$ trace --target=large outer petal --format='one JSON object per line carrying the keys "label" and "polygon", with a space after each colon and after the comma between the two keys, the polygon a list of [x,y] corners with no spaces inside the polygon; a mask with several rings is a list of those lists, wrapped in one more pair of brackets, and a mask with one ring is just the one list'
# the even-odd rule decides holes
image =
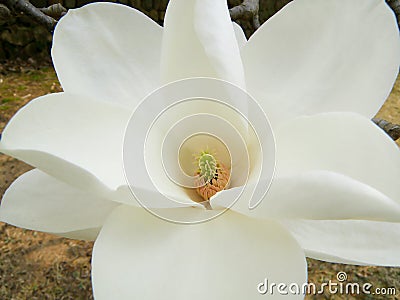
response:
{"label": "large outer petal", "polygon": [[[3,133],[0,145],[0,151],[24,161],[69,184],[97,195],[122,203],[139,206],[129,188],[125,179],[122,159],[124,134],[126,125],[130,116],[130,111],[109,103],[95,101],[90,99],[65,93],[42,96],[32,101],[15,115],[6,128]],[[150,197],[155,200],[152,207],[165,207],[169,204],[158,201],[159,192],[139,185],[136,192],[141,197]],[[191,202],[187,205],[197,205]]]}
{"label": "large outer petal", "polygon": [[394,15],[383,0],[327,0],[323,1],[305,0],[296,0],[286,6],[257,30],[242,50],[242,57],[245,70],[247,89],[260,102],[274,124],[295,116],[334,111],[354,111],[369,117],[374,116],[389,94],[398,72],[400,57],[400,48],[398,28]]}
{"label": "large outer petal", "polygon": [[88,193],[72,187],[36,169],[26,173],[18,178],[9,188],[4,195],[2,201],[0,209],[0,220],[19,227],[63,235],[63,236],[78,237],[85,239],[94,239],[96,234],[96,229],[102,226],[107,217],[118,204],[108,200],[93,196]]}
{"label": "large outer petal", "polygon": [[396,201],[400,202],[400,186],[398,182],[400,175],[400,151],[398,147],[383,131],[367,118],[351,113],[329,113],[306,117],[300,117],[287,122],[275,131],[277,150],[277,176],[290,176],[312,170],[326,170],[345,175],[370,186]]}
{"label": "large outer petal", "polygon": [[226,80],[238,85],[244,88],[244,76],[242,63],[238,44],[227,7],[227,2],[224,0],[174,0],[169,2],[165,18],[164,27],[161,70],[162,79],[165,83],[189,77],[211,77]]}
{"label": "large outer petal", "polygon": [[[246,200],[240,201],[231,208],[242,213],[261,218],[272,217],[323,219],[359,219],[393,221],[400,221],[400,186],[398,182],[400,175],[400,152],[398,146],[379,128],[367,118],[353,113],[329,113],[306,117],[299,117],[286,122],[275,131],[277,154],[276,176],[265,199],[254,211],[249,211]],[[220,206],[225,207],[231,203],[234,198],[238,196],[240,189],[232,189],[220,193],[211,200],[212,204],[216,207]]]}
{"label": "large outer petal", "polygon": [[113,102],[132,108],[136,106],[140,100],[153,90],[159,86],[159,71],[162,36],[162,28],[149,18],[140,12],[127,6],[109,3],[93,3],[78,9],[70,10],[59,22],[54,32],[52,54],[55,69],[64,91],[93,97],[98,100]]}
{"label": "large outer petal", "polygon": [[400,223],[392,223],[350,220],[344,221],[315,221],[297,220],[282,222],[286,226],[296,238],[309,257],[326,261],[341,263],[346,263],[366,265],[395,266],[400,266]]}
{"label": "large outer petal", "polygon": [[[247,199],[240,199],[231,209],[246,215],[262,219],[269,218],[280,218],[330,220],[355,219],[368,220],[378,220],[400,222],[400,203],[393,200],[367,185],[346,176],[337,173],[326,171],[309,171],[291,176],[275,178],[263,202],[255,210],[249,210]],[[211,205],[215,208],[228,207],[240,192],[239,187],[221,192],[211,199]]]}
{"label": "large outer petal", "polygon": [[122,206],[116,209],[104,226],[95,244],[92,265],[92,279],[96,299],[186,299],[262,299],[267,296],[258,294],[256,286],[266,278],[271,282],[297,283],[302,284],[306,279],[306,266],[303,253],[290,236],[277,223],[250,219],[229,211],[216,219],[206,223],[194,225],[179,225],[166,222],[149,215],[142,210]]}
{"label": "large outer petal", "polygon": [[122,148],[124,131],[130,112],[108,103],[95,101],[84,97],[80,97],[64,93],[43,96],[32,101],[18,112],[12,119],[3,132],[0,147],[0,151],[13,156],[35,166],[53,176],[78,187],[91,189],[103,193],[106,188],[115,189],[125,183],[122,162]]}

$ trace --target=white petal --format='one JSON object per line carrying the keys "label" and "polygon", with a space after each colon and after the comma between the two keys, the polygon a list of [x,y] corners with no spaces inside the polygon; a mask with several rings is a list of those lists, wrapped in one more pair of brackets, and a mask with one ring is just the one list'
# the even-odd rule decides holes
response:
{"label": "white petal", "polygon": [[331,113],[305,117],[300,117],[285,123],[282,127],[275,131],[277,150],[277,176],[290,176],[312,170],[326,170],[342,174],[368,185],[396,201],[400,202],[400,186],[398,182],[400,175],[400,151],[397,145],[379,128],[369,119],[353,113]]}
{"label": "white petal", "polygon": [[296,0],[286,6],[257,30],[242,50],[242,57],[245,70],[247,88],[262,105],[274,124],[295,116],[334,111],[348,111],[357,112],[370,118],[374,116],[389,94],[397,75],[400,61],[400,48],[398,27],[393,13],[383,0],[328,0],[324,1]]}
{"label": "white petal", "polygon": [[[95,244],[92,265],[92,276],[95,298],[100,299],[193,299],[262,299],[266,295],[260,295],[257,290],[258,284],[266,278],[271,282],[296,283],[301,284],[306,281],[306,266],[303,254],[290,235],[274,222],[252,220],[229,211],[213,221],[195,225],[179,225],[162,221],[140,210],[122,206],[115,210],[104,226]],[[290,299],[302,299],[303,295],[296,295]],[[277,292],[273,298],[279,297]]]}
{"label": "white petal", "polygon": [[348,220],[346,221],[306,221],[300,220],[283,222],[284,224],[296,238],[309,257],[326,261],[340,263],[346,263],[366,265],[395,266],[400,266],[400,223],[392,223]]}
{"label": "white petal", "polygon": [[127,6],[108,3],[96,3],[87,5],[81,8],[70,10],[59,22],[54,32],[52,54],[55,69],[64,91],[84,95],[89,95],[98,100],[113,102],[132,108],[136,106],[140,100],[159,85],[159,71],[162,35],[162,28],[149,18],[140,12]]}
{"label": "white petal", "polygon": [[3,132],[0,147],[0,151],[13,156],[39,168],[47,173],[73,185],[84,188],[91,188],[100,192],[104,192],[105,186],[111,189],[115,189],[119,186],[125,184],[122,162],[122,152],[123,136],[126,124],[129,117],[129,112],[111,104],[96,101],[64,93],[48,95],[35,99],[17,113],[12,119]]}
{"label": "white petal", "polygon": [[90,195],[86,192],[79,190],[59,181],[52,177],[36,169],[26,173],[18,178],[9,188],[4,195],[2,201],[0,209],[0,220],[19,227],[35,230],[58,234],[71,237],[79,237],[85,239],[91,239],[96,229],[102,226],[106,218],[113,209],[119,205],[114,202]]}
{"label": "white petal", "polygon": [[162,54],[161,75],[164,82],[169,82],[190,77],[212,77],[227,80],[244,88],[244,78],[242,62],[240,56],[239,48],[228,10],[226,0],[174,0],[169,2],[165,17]]}
{"label": "white petal", "polygon": [[234,22],[232,22],[234,29],[237,42],[239,46],[239,48],[241,48],[247,43],[247,39],[244,32],[242,28],[238,23]]}
{"label": "white petal", "polygon": [[[288,177],[278,177],[274,179],[266,197],[260,205],[254,210],[249,210],[248,202],[239,200],[231,209],[252,217],[262,218],[324,219],[329,220],[352,219],[356,219],[388,221],[400,221],[400,203],[396,202],[379,192],[369,186],[343,175],[326,171],[310,171]],[[227,207],[238,194],[240,189],[235,189],[223,191],[213,197],[211,203],[214,208]]]}
{"label": "white petal", "polygon": [[153,187],[146,188],[135,186],[131,186],[125,185],[119,187],[116,191],[111,194],[112,200],[129,205],[133,205],[137,207],[144,206],[147,208],[167,208],[186,207],[190,206],[203,208],[203,205],[192,201],[189,192],[177,192],[178,188],[170,193],[163,191],[162,195],[160,191]]}
{"label": "white petal", "polygon": [[[0,151],[22,160],[69,184],[121,203],[140,206],[129,189],[124,174],[122,156],[125,127],[130,115],[129,111],[108,103],[103,103],[64,93],[47,95],[34,100],[16,114],[3,132],[0,147]],[[142,189],[137,190],[141,197],[146,197],[154,199],[152,207],[170,207],[168,203],[163,203],[158,200],[159,193],[154,190]],[[190,201],[191,206],[196,204]]]}

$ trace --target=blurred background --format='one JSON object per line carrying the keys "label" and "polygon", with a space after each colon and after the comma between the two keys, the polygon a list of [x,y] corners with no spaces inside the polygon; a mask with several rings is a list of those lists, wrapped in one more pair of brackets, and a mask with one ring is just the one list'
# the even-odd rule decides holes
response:
{"label": "blurred background", "polygon": [[[93,299],[90,278],[90,262],[93,243],[66,239],[42,233],[21,229],[0,222],[0,299],[41,299]],[[51,63],[50,50],[52,38],[51,31],[25,13],[10,11],[0,2],[0,132],[18,109],[34,98],[49,93],[62,91]],[[400,268],[360,267],[326,263],[309,259],[309,281],[318,285],[331,280],[337,282],[337,272],[346,272],[349,281],[361,284],[369,282],[375,287],[389,288],[394,286],[398,295],[385,296],[369,295],[336,295],[326,294],[315,296],[309,295],[306,299],[400,299]],[[31,167],[13,158],[0,154],[0,196],[18,176],[31,169]],[[168,0],[121,0],[115,1],[138,9],[162,25]],[[400,124],[400,84],[399,79],[388,100],[379,113],[379,117],[396,124]],[[260,0],[259,19],[261,24],[290,1],[286,0]],[[59,3],[66,9],[77,8],[94,1],[82,0],[32,0],[31,3],[38,8],[45,8]],[[249,37],[254,30],[254,20],[252,14],[238,20]],[[229,6],[233,7],[240,4],[241,0],[229,0]],[[64,13],[61,7],[61,11],[54,12],[56,19]],[[396,9],[394,1],[387,1]]]}
{"label": "blurred background", "polygon": [[[29,16],[25,14],[21,14],[9,16],[5,11],[2,14],[0,6],[0,60],[11,59],[18,59],[36,58],[41,59],[48,58],[49,49],[51,44],[51,35],[45,27],[37,23]],[[108,1],[120,3],[131,6],[138,9],[162,25],[168,0],[120,0],[118,1]],[[32,0],[31,2],[35,7],[44,8],[58,3],[67,9],[77,8],[94,1],[86,0]],[[261,22],[263,22],[275,13],[291,0],[279,0],[275,1],[261,0],[259,13]],[[251,20],[239,20],[245,29],[248,37],[252,32]],[[241,0],[229,0],[230,7],[240,4]]]}

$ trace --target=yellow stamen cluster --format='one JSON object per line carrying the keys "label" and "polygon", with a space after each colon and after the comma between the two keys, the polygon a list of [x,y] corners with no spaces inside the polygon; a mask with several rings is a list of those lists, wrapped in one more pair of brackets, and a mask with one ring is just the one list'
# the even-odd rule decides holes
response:
{"label": "yellow stamen cluster", "polygon": [[223,190],[227,188],[229,184],[230,177],[230,173],[228,168],[224,165],[216,160],[208,151],[203,151],[196,159],[198,163],[199,168],[196,173],[198,177],[196,184],[197,184],[196,192],[206,201],[207,201],[218,192]]}

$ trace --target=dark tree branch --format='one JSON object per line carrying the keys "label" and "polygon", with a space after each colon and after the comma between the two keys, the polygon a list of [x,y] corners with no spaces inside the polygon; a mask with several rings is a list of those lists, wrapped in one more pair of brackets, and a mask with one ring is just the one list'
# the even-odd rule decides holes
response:
{"label": "dark tree branch", "polygon": [[373,121],[374,122],[382,129],[394,140],[396,140],[400,138],[400,125],[391,123],[385,120],[377,118],[374,118]]}
{"label": "dark tree branch", "polygon": [[28,15],[34,19],[34,20],[43,25],[51,32],[53,32],[57,21],[51,17],[47,15],[33,5],[27,0],[1,0],[9,9],[22,12],[27,15]]}
{"label": "dark tree branch", "polygon": [[40,8],[40,11],[49,16],[55,19],[59,19],[64,15],[65,15],[67,11],[68,10],[59,3],[55,4],[48,6],[50,7]]}
{"label": "dark tree branch", "polygon": [[252,20],[254,29],[258,29],[260,27],[259,14],[259,0],[244,0],[243,3],[230,9],[230,13],[231,17],[233,20],[242,19],[250,19]]}

